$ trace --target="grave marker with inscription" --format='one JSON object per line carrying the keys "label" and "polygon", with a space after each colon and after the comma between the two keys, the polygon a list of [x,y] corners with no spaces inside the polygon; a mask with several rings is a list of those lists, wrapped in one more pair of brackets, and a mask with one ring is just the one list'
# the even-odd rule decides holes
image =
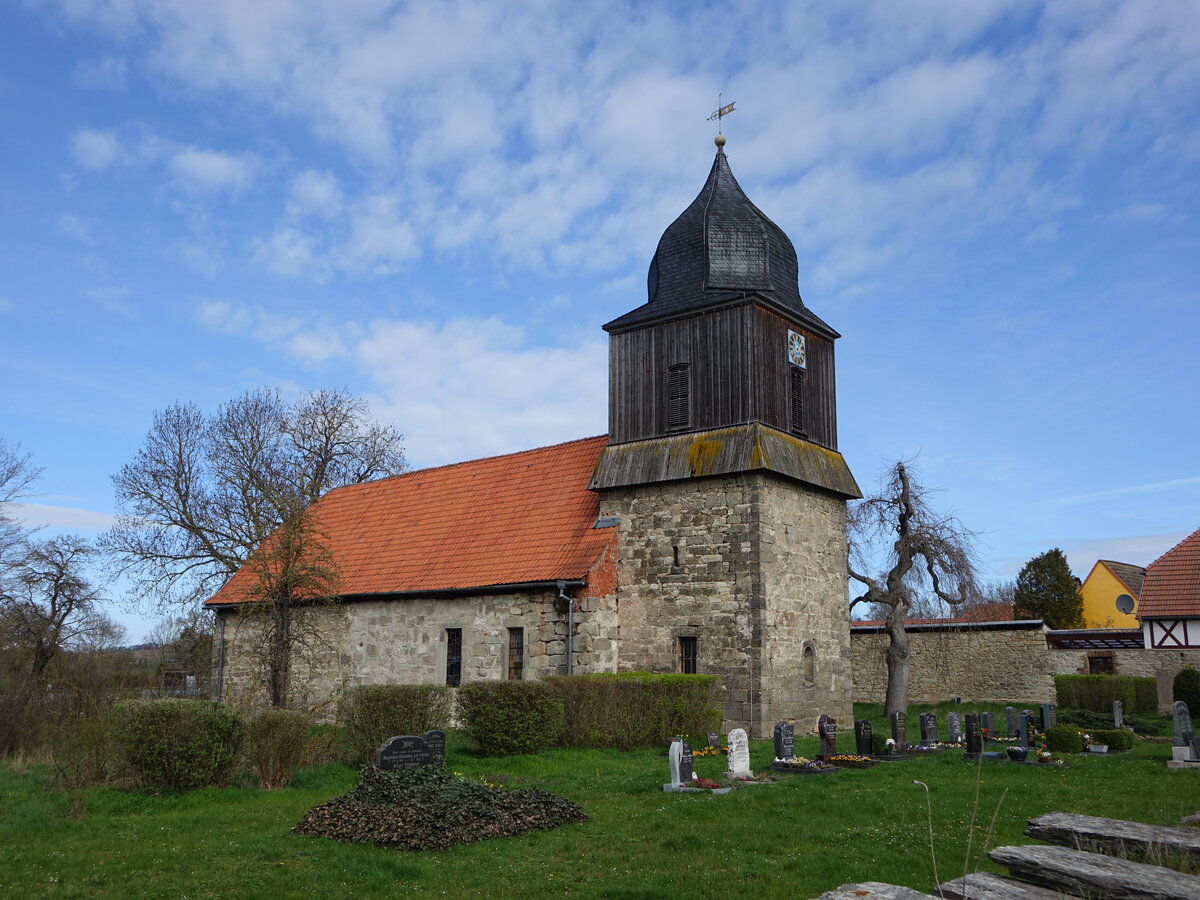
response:
{"label": "grave marker with inscription", "polygon": [[1056,724],[1056,704],[1052,703],[1045,703],[1041,705],[1041,731],[1045,731],[1052,727]]}
{"label": "grave marker with inscription", "polygon": [[781,760],[795,757],[794,744],[794,730],[792,725],[785,721],[781,720],[775,724],[774,735],[774,746],[776,758]]}
{"label": "grave marker with inscription", "polygon": [[829,757],[837,754],[836,740],[837,730],[837,724],[836,719],[823,714],[818,720],[818,731],[820,739],[820,757]]}
{"label": "grave marker with inscription", "polygon": [[932,745],[938,742],[938,735],[936,719],[936,715],[932,713],[922,713],[919,717],[921,740],[922,744],[928,746]]}
{"label": "grave marker with inscription", "polygon": [[1014,707],[1009,706],[1005,707],[1006,723],[1006,737],[1011,738],[1019,737],[1019,721],[1017,711]]}
{"label": "grave marker with inscription", "polygon": [[736,778],[740,777],[749,778],[753,776],[750,766],[750,758],[747,732],[743,729],[737,728],[730,731],[728,737],[729,754],[728,754],[727,773],[729,777]]}
{"label": "grave marker with inscription", "polygon": [[1123,704],[1121,700],[1113,700],[1113,725],[1115,729],[1119,729],[1123,727]]}
{"label": "grave marker with inscription", "polygon": [[907,746],[906,725],[906,713],[897,711],[890,715],[892,738],[895,742],[897,751]]}
{"label": "grave marker with inscription", "polygon": [[969,713],[965,717],[966,725],[966,746],[965,750],[966,754],[974,756],[983,753],[983,744],[980,723],[980,718],[977,714]]}
{"label": "grave marker with inscription", "polygon": [[872,731],[872,726],[870,721],[866,720],[857,720],[855,723],[855,745],[857,754],[869,756],[873,754]]}
{"label": "grave marker with inscription", "polygon": [[947,739],[949,743],[960,743],[963,739],[961,728],[961,717],[959,713],[952,712],[947,714]]}
{"label": "grave marker with inscription", "polygon": [[380,770],[391,771],[406,767],[416,767],[433,764],[445,764],[445,734],[438,730],[426,732],[423,736],[395,736],[388,739],[376,752],[376,765]]}
{"label": "grave marker with inscription", "polygon": [[988,732],[989,737],[994,738],[998,737],[995,730],[995,714],[990,711],[984,711],[980,717],[980,727]]}

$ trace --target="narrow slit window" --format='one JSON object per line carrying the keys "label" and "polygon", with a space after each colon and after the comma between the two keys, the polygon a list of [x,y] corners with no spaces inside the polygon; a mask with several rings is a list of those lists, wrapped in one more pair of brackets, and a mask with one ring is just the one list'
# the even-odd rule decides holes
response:
{"label": "narrow slit window", "polygon": [[689,427],[690,421],[690,364],[684,363],[668,367],[667,388],[667,429],[676,429]]}
{"label": "narrow slit window", "polygon": [[446,662],[446,685],[456,688],[461,683],[462,665],[462,628],[446,628],[447,647]]}
{"label": "narrow slit window", "polygon": [[518,681],[523,680],[524,646],[524,633],[523,628],[508,628],[508,669],[507,676],[509,681]]}
{"label": "narrow slit window", "polygon": [[790,370],[790,390],[789,394],[790,406],[790,429],[793,433],[806,434],[804,395],[804,370],[793,366]]}
{"label": "narrow slit window", "polygon": [[694,637],[678,637],[678,669],[681,674],[698,674],[698,639]]}

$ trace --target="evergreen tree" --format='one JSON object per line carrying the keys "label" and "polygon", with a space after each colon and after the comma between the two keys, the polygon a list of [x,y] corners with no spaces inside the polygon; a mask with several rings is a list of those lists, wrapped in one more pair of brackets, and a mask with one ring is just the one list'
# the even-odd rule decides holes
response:
{"label": "evergreen tree", "polygon": [[1082,628],[1084,624],[1082,598],[1079,593],[1080,582],[1071,574],[1066,557],[1060,549],[1055,548],[1027,561],[1018,575],[1013,603],[1016,614],[1025,618],[1040,618],[1052,629]]}

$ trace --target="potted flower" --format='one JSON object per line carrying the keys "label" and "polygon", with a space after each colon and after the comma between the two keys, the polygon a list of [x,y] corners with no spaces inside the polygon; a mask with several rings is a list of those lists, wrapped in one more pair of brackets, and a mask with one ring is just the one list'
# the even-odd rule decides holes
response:
{"label": "potted flower", "polygon": [[896,746],[896,741],[892,738],[888,738],[885,742],[885,755],[890,756],[894,754]]}

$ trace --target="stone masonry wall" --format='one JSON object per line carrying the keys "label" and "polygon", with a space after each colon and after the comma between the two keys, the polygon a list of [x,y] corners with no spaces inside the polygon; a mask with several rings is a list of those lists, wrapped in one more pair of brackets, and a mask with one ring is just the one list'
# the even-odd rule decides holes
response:
{"label": "stone masonry wall", "polygon": [[[679,671],[679,637],[696,638],[699,673],[721,675],[724,687],[725,727],[749,727],[756,736],[767,736],[777,717],[797,721],[803,729],[814,727],[816,710],[848,717],[848,618],[846,610],[844,504],[823,494],[766,473],[693,479],[607,491],[601,498],[601,515],[618,517],[619,670]],[[814,681],[803,679],[803,648],[814,651]]]}

